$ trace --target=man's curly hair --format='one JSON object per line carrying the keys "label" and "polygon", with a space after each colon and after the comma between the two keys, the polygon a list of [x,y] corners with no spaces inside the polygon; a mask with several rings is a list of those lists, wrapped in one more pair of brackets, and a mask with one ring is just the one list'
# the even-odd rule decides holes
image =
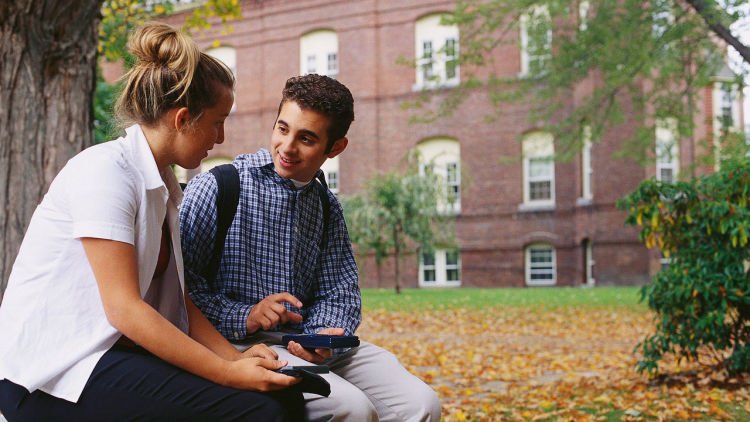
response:
{"label": "man's curly hair", "polygon": [[347,87],[338,81],[327,76],[315,74],[308,74],[303,76],[296,76],[288,79],[282,92],[282,97],[277,114],[277,119],[283,105],[287,102],[292,101],[297,103],[301,109],[313,110],[326,116],[330,119],[330,125],[327,132],[328,138],[326,152],[330,151],[335,141],[344,137],[354,119],[353,102],[353,96]]}

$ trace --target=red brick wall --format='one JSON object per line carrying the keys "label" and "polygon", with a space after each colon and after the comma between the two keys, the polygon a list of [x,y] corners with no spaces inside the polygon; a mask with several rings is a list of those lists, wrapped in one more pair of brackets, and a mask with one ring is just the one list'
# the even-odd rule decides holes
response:
{"label": "red brick wall", "polygon": [[[642,284],[649,279],[649,254],[637,239],[637,230],[624,226],[625,213],[616,209],[614,203],[655,171],[613,156],[636,122],[630,121],[609,129],[593,150],[593,202],[581,207],[575,203],[580,194],[580,159],[555,165],[556,207],[552,212],[520,212],[518,207],[523,197],[520,136],[536,128],[528,122],[526,104],[504,104],[494,122],[486,123],[483,118],[493,112],[484,92],[471,93],[453,115],[429,124],[408,124],[409,112],[402,108],[403,101],[414,100],[415,69],[396,63],[399,58],[414,58],[415,20],[430,13],[452,11],[454,2],[433,0],[363,1],[306,0],[294,1],[243,1],[244,20],[232,23],[236,31],[226,36],[217,35],[220,24],[198,42],[207,48],[215,38],[237,50],[237,109],[227,122],[227,142],[214,150],[215,155],[229,156],[267,146],[284,81],[299,72],[299,37],[316,29],[331,29],[337,32],[339,45],[339,79],[351,89],[355,98],[355,121],[349,133],[350,142],[340,161],[341,193],[352,194],[371,176],[391,168],[422,139],[437,136],[454,138],[460,143],[464,185],[461,199],[462,209],[456,225],[462,265],[462,285],[479,287],[524,286],[524,247],[542,240],[556,247],[558,285],[580,285],[584,278],[583,239],[592,241],[595,264],[594,275],[598,284]],[[491,70],[506,76],[517,75],[521,68],[517,40],[509,39],[489,59]],[[372,258],[362,261],[363,286],[393,287],[393,260],[386,260],[379,274]],[[402,283],[409,288],[417,285],[418,258],[411,254],[403,260]],[[577,102],[593,85],[593,80],[578,87],[570,101]],[[520,157],[509,165],[501,157]]]}

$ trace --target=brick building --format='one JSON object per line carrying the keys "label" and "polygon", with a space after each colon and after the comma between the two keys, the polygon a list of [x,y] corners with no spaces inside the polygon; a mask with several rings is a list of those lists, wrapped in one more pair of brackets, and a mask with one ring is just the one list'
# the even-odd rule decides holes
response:
{"label": "brick building", "polygon": [[[574,161],[556,164],[543,158],[554,153],[554,139],[530,123],[524,103],[507,104],[494,122],[484,122],[490,103],[483,92],[473,92],[453,115],[429,124],[411,124],[402,103],[415,99],[422,88],[448,90],[461,79],[461,68],[452,60],[461,38],[458,29],[439,25],[439,15],[453,11],[453,1],[433,0],[366,1],[314,0],[288,1],[276,0],[254,1],[243,1],[243,19],[232,22],[235,31],[223,35],[215,31],[196,38],[201,46],[231,66],[237,75],[236,104],[226,126],[226,142],[213,150],[203,169],[242,153],[267,147],[283,84],[289,76],[311,72],[329,74],[346,84],[354,94],[356,119],[349,133],[350,144],[339,160],[329,160],[325,168],[332,185],[342,195],[356,192],[370,176],[391,168],[412,148],[420,148],[446,178],[447,186],[458,196],[451,212],[456,212],[458,250],[437,250],[435,254],[407,256],[402,282],[404,286],[460,286],[483,287],[550,285],[568,286],[642,284],[659,268],[659,259],[638,241],[636,229],[624,226],[625,214],[615,208],[616,200],[635,188],[641,180],[650,177],[669,179],[695,157],[697,145],[678,140],[679,149],[650,167],[612,158],[635,123],[627,120],[617,129],[588,145]],[[716,85],[705,89],[701,113],[706,117],[698,129],[697,140],[715,132],[715,116],[728,113],[741,128],[739,93],[724,82],[732,75],[719,74]],[[495,50],[495,71],[504,76],[523,75],[536,59],[525,52],[526,39],[522,24],[518,44],[508,43]],[[392,287],[393,272],[388,261],[379,274],[371,261],[364,261],[362,285]],[[672,136],[668,120],[655,135],[669,148]],[[417,68],[396,64],[404,58],[417,60]],[[169,19],[178,24],[184,18],[179,12]],[[519,157],[511,164],[500,157]]]}

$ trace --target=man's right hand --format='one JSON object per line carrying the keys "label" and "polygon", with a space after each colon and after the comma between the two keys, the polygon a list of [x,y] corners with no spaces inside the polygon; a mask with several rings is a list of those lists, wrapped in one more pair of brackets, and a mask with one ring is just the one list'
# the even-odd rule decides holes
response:
{"label": "man's right hand", "polygon": [[288,311],[283,303],[285,302],[297,308],[302,308],[302,303],[295,297],[288,292],[284,292],[268,296],[253,306],[247,320],[247,333],[251,334],[260,329],[269,330],[279,325],[290,323],[298,323],[302,322],[303,318],[300,314]]}

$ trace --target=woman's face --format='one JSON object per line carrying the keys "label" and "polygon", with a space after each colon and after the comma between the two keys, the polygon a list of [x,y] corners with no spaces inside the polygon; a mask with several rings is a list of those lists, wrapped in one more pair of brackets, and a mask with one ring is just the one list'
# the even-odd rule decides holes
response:
{"label": "woman's face", "polygon": [[231,110],[234,100],[232,89],[222,86],[218,86],[217,96],[218,100],[214,106],[204,109],[199,118],[185,127],[178,137],[175,146],[175,164],[188,169],[197,168],[215,144],[221,144],[224,140],[224,123]]}

